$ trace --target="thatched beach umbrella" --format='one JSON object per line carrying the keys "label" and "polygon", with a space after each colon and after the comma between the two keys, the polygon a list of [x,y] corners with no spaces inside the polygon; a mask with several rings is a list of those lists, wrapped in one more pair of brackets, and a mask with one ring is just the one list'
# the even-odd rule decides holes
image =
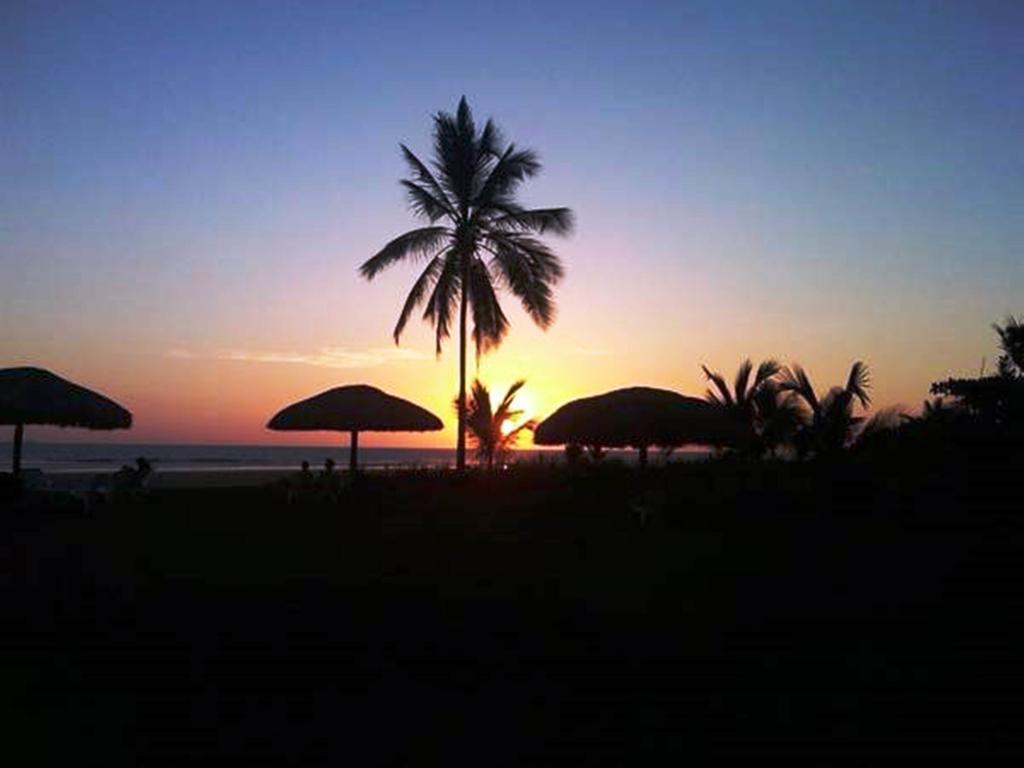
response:
{"label": "thatched beach umbrella", "polygon": [[351,433],[350,448],[350,470],[357,470],[358,432],[433,431],[443,429],[442,421],[428,411],[406,400],[392,396],[376,388],[365,385],[353,385],[334,388],[286,407],[274,416],[267,425],[269,429],[287,431],[342,431]]}
{"label": "thatched beach umbrella", "polygon": [[14,425],[13,474],[20,475],[22,443],[25,425],[46,425],[103,430],[130,428],[132,423],[131,413],[113,401],[97,393],[66,380],[48,371],[32,367],[0,369],[0,425]]}
{"label": "thatched beach umbrella", "polygon": [[633,447],[638,449],[641,465],[646,464],[648,446],[675,447],[690,444],[722,446],[740,443],[743,439],[741,432],[722,407],[667,390],[644,387],[618,389],[601,395],[571,401],[537,426],[533,441],[540,445],[578,444],[605,447]]}

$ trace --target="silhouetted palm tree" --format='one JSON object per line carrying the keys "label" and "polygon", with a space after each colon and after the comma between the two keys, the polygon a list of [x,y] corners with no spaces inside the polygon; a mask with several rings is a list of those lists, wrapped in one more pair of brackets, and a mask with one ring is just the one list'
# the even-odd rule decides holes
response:
{"label": "silhouetted palm tree", "polygon": [[434,325],[438,355],[458,312],[459,346],[459,378],[457,468],[465,467],[466,383],[465,379],[467,318],[471,312],[477,356],[500,344],[510,326],[497,298],[496,287],[508,288],[539,327],[548,328],[555,316],[553,288],[564,274],[559,258],[536,235],[568,235],[574,220],[569,208],[526,209],[515,197],[521,183],[539,172],[542,167],[535,152],[506,143],[491,120],[478,130],[465,97],[461,98],[455,115],[440,111],[434,118],[434,156],[429,167],[404,145],[400,145],[412,177],[402,181],[414,212],[430,224],[397,237],[361,266],[361,274],[369,280],[398,261],[426,261],[426,266],[410,291],[393,333],[397,343],[413,310],[426,302],[424,318]]}
{"label": "silhouetted palm tree", "polygon": [[755,398],[758,417],[757,439],[754,448],[758,455],[768,453],[773,456],[784,446],[791,445],[802,424],[802,410],[794,393],[783,390],[778,381],[773,380],[770,384],[761,388]]}
{"label": "silhouetted palm tree", "polygon": [[834,454],[849,444],[863,418],[854,415],[854,400],[859,401],[862,407],[867,408],[871,402],[868,392],[870,385],[868,367],[862,362],[857,360],[851,367],[845,387],[834,386],[823,397],[818,398],[808,376],[802,367],[795,365],[785,371],[785,375],[780,384],[781,390],[792,392],[805,406],[805,417],[795,437],[795,445],[799,455],[813,453],[820,456]]}
{"label": "silhouetted palm tree", "polygon": [[492,469],[497,461],[501,463],[509,451],[514,447],[523,431],[535,429],[536,423],[533,419],[517,425],[513,424],[524,412],[513,408],[513,402],[516,395],[525,383],[525,380],[519,380],[512,385],[496,408],[492,407],[489,390],[478,379],[473,383],[466,424],[470,437],[476,444],[477,457],[486,463],[488,469]]}
{"label": "silhouetted palm tree", "polygon": [[702,366],[705,375],[714,387],[707,390],[705,397],[708,401],[728,409],[749,431],[754,437],[753,452],[759,455],[765,452],[773,452],[790,438],[798,423],[798,411],[791,393],[781,391],[776,379],[783,367],[773,359],[760,363],[755,374],[751,361],[747,358],[739,367],[731,390],[722,375]]}

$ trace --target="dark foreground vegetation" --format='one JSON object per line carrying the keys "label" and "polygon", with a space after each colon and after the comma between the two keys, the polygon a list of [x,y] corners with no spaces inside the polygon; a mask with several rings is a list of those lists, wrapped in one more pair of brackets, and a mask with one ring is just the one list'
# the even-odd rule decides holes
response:
{"label": "dark foreground vegetation", "polygon": [[883,758],[1019,757],[1024,747],[1019,717],[1024,688],[1024,529],[1020,453],[984,448],[911,452],[884,442],[834,461],[795,463],[731,459],[640,470],[617,466],[523,467],[504,473],[369,478],[344,493],[339,504],[289,505],[265,489],[168,490],[129,505],[100,507],[89,518],[56,510],[24,509],[3,515],[4,630],[3,677],[11,707],[9,753],[24,748],[39,761],[181,763],[216,756],[251,764],[265,758],[376,764],[466,759],[485,765],[576,758],[586,763],[632,764],[691,754],[756,759],[804,756],[821,765],[829,755],[873,765]]}

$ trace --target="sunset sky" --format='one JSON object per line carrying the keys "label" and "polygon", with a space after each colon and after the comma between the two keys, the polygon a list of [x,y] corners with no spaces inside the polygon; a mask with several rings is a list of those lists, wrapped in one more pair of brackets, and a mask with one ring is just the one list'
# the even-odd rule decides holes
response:
{"label": "sunset sky", "polygon": [[498,390],[525,376],[524,401],[541,417],[568,399],[637,383],[703,394],[702,362],[731,374],[745,356],[803,363],[820,389],[840,381],[855,358],[871,365],[876,403],[919,407],[930,382],[995,361],[993,322],[1024,307],[1024,4],[1017,2],[778,2],[554,3],[12,2],[0,8],[0,366],[42,366],[117,399],[136,415],[132,432],[111,434],[31,429],[27,439],[296,443],[339,441],[338,436],[267,432],[266,419],[287,403],[343,383],[368,383],[421,403],[446,421],[444,433],[365,437],[366,445],[453,445],[457,346],[435,359],[432,329],[416,320],[396,349],[390,334],[416,270],[399,266],[367,284],[356,268],[387,241],[415,224],[397,181],[404,173],[398,142],[428,156],[432,114],[466,95],[478,118],[494,117],[510,139],[539,150],[546,169],[522,194],[532,206],[572,206],[579,222],[572,238],[552,241],[567,266],[556,324],[545,334],[506,298],[513,328],[504,346],[481,361],[480,377]]}

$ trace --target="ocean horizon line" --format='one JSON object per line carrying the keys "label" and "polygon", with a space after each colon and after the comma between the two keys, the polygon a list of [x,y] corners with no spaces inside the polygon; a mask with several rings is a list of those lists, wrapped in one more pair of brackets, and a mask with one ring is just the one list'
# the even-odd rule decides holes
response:
{"label": "ocean horizon line", "polygon": [[[104,443],[39,441],[24,443],[22,459],[24,467],[50,473],[92,473],[113,471],[125,465],[133,465],[138,457],[145,457],[158,471],[279,470],[298,468],[304,461],[317,468],[329,459],[339,466],[347,465],[349,454],[348,445],[298,445],[175,443]],[[455,447],[371,446],[361,449],[361,466],[368,468],[441,468],[454,465],[456,453]],[[512,451],[509,462],[558,461],[564,453],[561,448],[523,446]],[[607,457],[632,463],[635,452],[628,449],[608,450]],[[705,456],[707,451],[679,450],[676,455],[684,460]],[[10,445],[1,445],[0,464],[10,460]]]}

